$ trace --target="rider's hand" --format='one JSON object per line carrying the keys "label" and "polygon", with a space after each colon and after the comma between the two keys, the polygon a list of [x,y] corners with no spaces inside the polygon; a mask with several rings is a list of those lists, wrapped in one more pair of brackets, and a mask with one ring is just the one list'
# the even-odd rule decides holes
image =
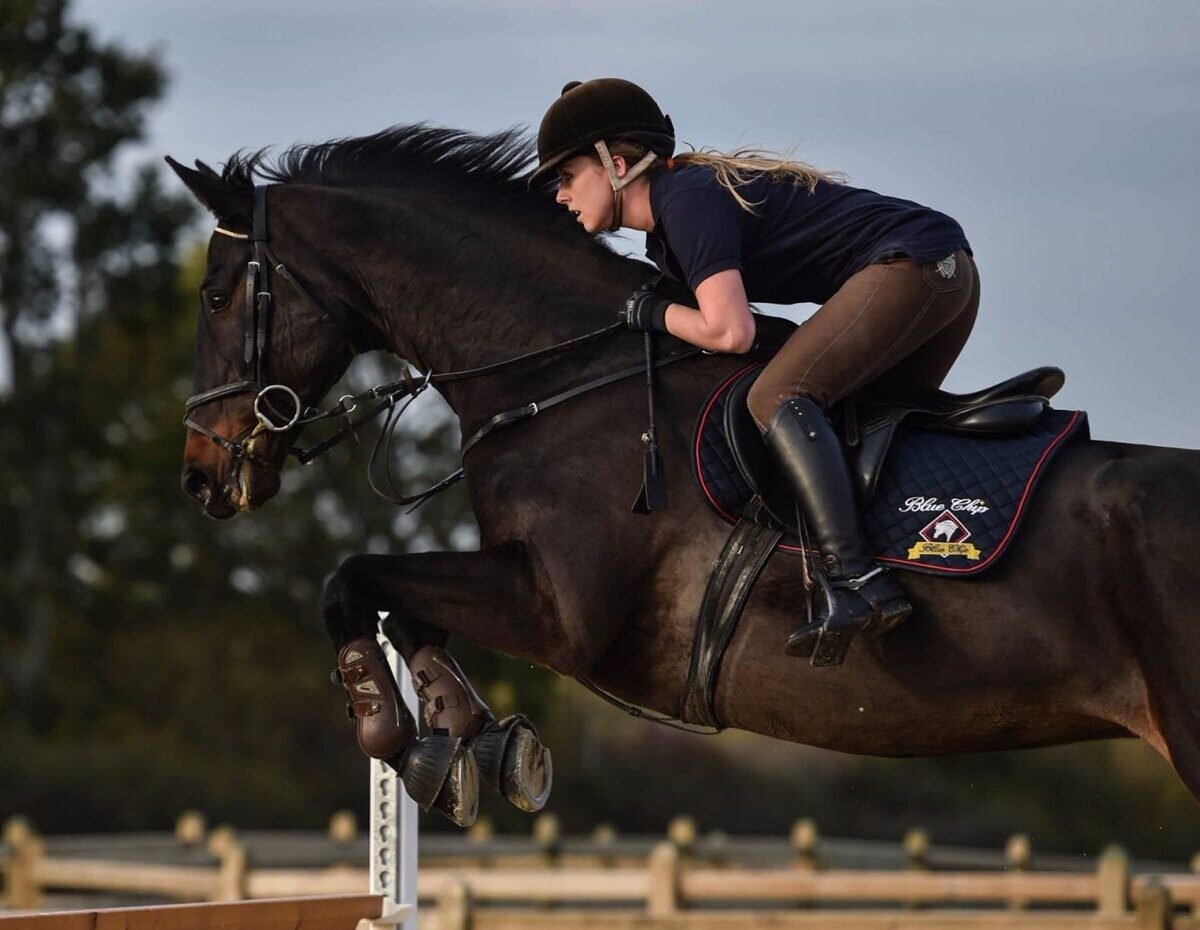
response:
{"label": "rider's hand", "polygon": [[663,296],[650,286],[644,286],[634,291],[627,299],[624,306],[619,312],[619,320],[630,329],[645,332],[668,332],[665,321],[666,312],[672,301]]}

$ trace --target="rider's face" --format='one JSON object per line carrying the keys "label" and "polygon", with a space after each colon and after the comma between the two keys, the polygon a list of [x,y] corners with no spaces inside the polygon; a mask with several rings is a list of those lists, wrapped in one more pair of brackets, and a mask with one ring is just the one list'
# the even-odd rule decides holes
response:
{"label": "rider's face", "polygon": [[559,169],[559,189],[555,200],[577,214],[577,219],[590,234],[608,229],[612,221],[614,194],[603,165],[589,155],[579,155],[564,163]]}

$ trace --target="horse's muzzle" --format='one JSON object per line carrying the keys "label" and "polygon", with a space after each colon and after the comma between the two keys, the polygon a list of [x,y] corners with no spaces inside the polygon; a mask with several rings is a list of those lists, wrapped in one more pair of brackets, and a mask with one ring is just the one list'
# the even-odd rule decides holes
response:
{"label": "horse's muzzle", "polygon": [[278,492],[280,485],[280,471],[267,465],[259,465],[247,460],[241,460],[228,467],[212,467],[201,461],[185,461],[181,476],[181,487],[186,494],[199,502],[207,515],[216,519],[229,519],[239,512],[258,509]]}

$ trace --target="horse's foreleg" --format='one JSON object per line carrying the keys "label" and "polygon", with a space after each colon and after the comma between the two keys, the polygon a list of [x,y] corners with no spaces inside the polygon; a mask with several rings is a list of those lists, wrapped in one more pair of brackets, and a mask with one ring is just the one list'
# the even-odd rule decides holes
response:
{"label": "horse's foreleg", "polygon": [[398,555],[356,555],[345,560],[325,587],[324,618],[335,647],[376,627],[380,611],[389,614],[384,630],[406,661],[422,646],[431,643],[443,646],[448,634],[454,634],[480,646],[535,661],[564,672],[580,662],[587,645],[572,642],[554,618],[547,593],[540,590],[532,563],[523,544],[509,544],[472,552],[433,552]]}
{"label": "horse's foreleg", "polygon": [[[355,638],[373,634],[380,612],[387,612],[384,630],[407,664],[431,731],[463,742],[479,757],[480,775],[518,807],[533,811],[544,805],[550,786],[549,758],[532,726],[523,717],[497,721],[444,646],[451,631],[481,646],[534,659],[545,664],[570,664],[577,650],[561,647],[555,653],[553,644],[564,641],[548,611],[538,609],[547,600],[538,592],[533,572],[522,546],[505,546],[472,553],[426,553],[397,556],[360,555],[346,560],[325,588],[324,617],[331,636],[340,649]],[[470,786],[459,783],[459,804],[469,803]],[[450,786],[470,776],[466,770],[447,775]]]}

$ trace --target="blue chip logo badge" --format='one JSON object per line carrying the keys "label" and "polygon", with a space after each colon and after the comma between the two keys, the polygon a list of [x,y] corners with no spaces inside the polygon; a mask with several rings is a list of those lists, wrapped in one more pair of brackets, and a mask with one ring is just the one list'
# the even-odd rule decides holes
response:
{"label": "blue chip logo badge", "polygon": [[921,540],[908,549],[907,559],[914,561],[927,557],[935,557],[946,558],[954,556],[964,557],[974,562],[982,556],[980,550],[974,545],[967,542],[972,534],[959,517],[948,509],[943,511],[920,531]]}

